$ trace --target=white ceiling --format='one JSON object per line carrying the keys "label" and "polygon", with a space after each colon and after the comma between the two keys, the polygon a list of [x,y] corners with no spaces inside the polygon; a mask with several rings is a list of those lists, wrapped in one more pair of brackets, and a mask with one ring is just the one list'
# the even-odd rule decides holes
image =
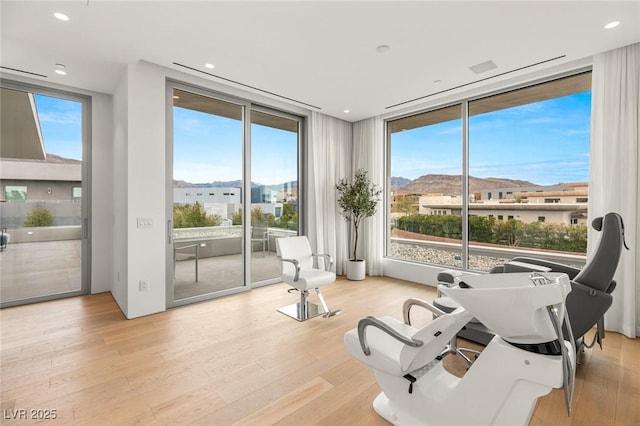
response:
{"label": "white ceiling", "polygon": [[[35,2],[1,0],[1,43],[0,64],[6,73],[14,73],[11,68],[45,76],[36,79],[112,94],[126,64],[143,60],[179,70],[176,62],[258,89],[248,89],[272,97],[267,92],[296,100],[295,105],[304,107],[308,104],[323,113],[353,121],[396,110],[411,104],[389,107],[463,85],[467,88],[490,81],[496,81],[583,59],[595,54],[640,41],[640,1],[548,1],[500,1],[496,2],[422,1],[342,1],[227,2],[211,1],[108,1],[84,0]],[[494,61],[498,68],[477,75],[468,68],[489,60]],[[66,64],[67,76],[60,76],[53,72],[56,63]],[[54,18],[53,12],[63,12],[71,18],[67,23]],[[604,25],[615,20],[622,22],[616,29],[605,30]],[[392,48],[386,53],[375,52],[378,45],[388,45]],[[206,70],[203,65],[208,62],[215,64],[215,70]],[[218,82],[227,81],[187,70]]]}

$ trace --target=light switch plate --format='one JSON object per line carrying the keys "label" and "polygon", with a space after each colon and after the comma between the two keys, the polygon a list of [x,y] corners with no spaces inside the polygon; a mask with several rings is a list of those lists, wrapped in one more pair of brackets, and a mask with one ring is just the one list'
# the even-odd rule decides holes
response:
{"label": "light switch plate", "polygon": [[137,218],[137,228],[144,229],[152,228],[153,226],[153,219],[151,218]]}

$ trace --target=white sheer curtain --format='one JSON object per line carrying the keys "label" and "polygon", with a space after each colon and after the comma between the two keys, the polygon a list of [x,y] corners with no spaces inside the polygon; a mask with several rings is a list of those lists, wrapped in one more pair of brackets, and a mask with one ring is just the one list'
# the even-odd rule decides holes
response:
{"label": "white sheer curtain", "polygon": [[[618,212],[624,219],[626,240],[630,250],[623,250],[615,277],[618,284],[613,293],[613,304],[605,316],[606,329],[619,332],[632,338],[640,333],[640,316],[637,311],[640,306],[640,246],[639,242],[640,232],[640,192],[639,177],[640,155],[639,151],[640,99],[640,43],[594,56],[592,79],[592,133],[590,161],[589,213],[592,219],[611,211]],[[599,232],[589,229],[589,241],[597,241]],[[592,255],[595,244],[589,244],[588,257]]]}
{"label": "white sheer curtain", "polygon": [[[372,182],[382,188],[385,180],[384,143],[384,122],[379,116],[354,123],[353,128],[353,171],[361,168],[367,171],[368,175]],[[383,195],[375,215],[365,220],[362,225],[362,238],[358,255],[367,260],[367,275],[383,275],[384,240],[385,236],[384,223],[384,197]]]}
{"label": "white sheer curtain", "polygon": [[309,168],[308,183],[308,235],[313,247],[320,253],[327,253],[332,255],[335,261],[337,274],[345,274],[344,268],[345,262],[348,258],[348,227],[346,222],[339,214],[337,206],[335,186],[340,178],[351,176],[352,134],[352,124],[344,121],[312,111],[310,123],[309,148],[308,164]]}

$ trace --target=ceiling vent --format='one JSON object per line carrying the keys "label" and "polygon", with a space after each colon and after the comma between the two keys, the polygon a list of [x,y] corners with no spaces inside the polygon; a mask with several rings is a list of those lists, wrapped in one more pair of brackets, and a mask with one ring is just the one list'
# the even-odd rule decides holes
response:
{"label": "ceiling vent", "polygon": [[47,75],[45,75],[37,73],[19,69],[4,66],[0,66],[0,69],[12,71],[30,75],[46,78],[47,78]]}
{"label": "ceiling vent", "polygon": [[497,65],[491,60],[489,60],[473,66],[469,67],[470,70],[476,74],[480,74],[497,68]]}

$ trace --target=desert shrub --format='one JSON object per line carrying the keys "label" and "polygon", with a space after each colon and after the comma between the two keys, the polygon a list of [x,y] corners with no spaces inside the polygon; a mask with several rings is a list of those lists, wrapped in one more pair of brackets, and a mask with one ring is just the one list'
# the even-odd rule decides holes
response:
{"label": "desert shrub", "polygon": [[[513,219],[498,221],[493,218],[470,216],[469,221],[469,241],[506,245],[512,247],[525,247],[581,253],[586,253],[587,237],[587,226],[537,222],[527,223]],[[459,239],[461,235],[461,217],[453,215],[434,215],[412,214],[407,216],[401,217],[397,219],[397,228],[408,231],[432,236]]]}
{"label": "desert shrub", "polygon": [[24,223],[24,227],[36,227],[51,226],[53,222],[53,218],[50,211],[46,208],[37,207],[27,214]]}
{"label": "desert shrub", "polygon": [[222,218],[218,215],[207,215],[202,205],[198,201],[194,204],[186,204],[174,205],[173,211],[174,221],[174,228],[187,228],[196,227],[217,226],[222,223]]}

